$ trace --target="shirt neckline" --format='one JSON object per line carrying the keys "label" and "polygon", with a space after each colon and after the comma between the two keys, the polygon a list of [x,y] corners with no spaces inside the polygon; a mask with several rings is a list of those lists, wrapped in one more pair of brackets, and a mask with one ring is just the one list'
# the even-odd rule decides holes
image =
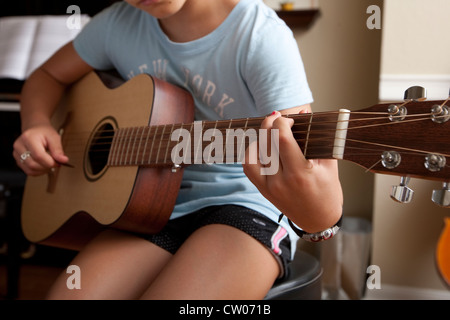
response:
{"label": "shirt neckline", "polygon": [[189,54],[198,53],[207,50],[209,50],[214,47],[228,34],[230,34],[230,30],[234,27],[239,16],[244,12],[246,8],[253,0],[240,0],[223,22],[214,30],[208,34],[198,39],[186,42],[175,42],[169,39],[168,37],[161,28],[157,18],[152,17],[151,22],[161,44],[173,53],[184,54]]}

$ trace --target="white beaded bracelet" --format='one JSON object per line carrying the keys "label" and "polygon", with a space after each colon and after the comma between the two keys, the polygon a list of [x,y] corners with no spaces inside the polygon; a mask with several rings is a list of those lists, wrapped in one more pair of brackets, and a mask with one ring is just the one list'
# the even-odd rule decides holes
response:
{"label": "white beaded bracelet", "polygon": [[[309,242],[318,242],[327,240],[331,238],[335,235],[337,234],[341,227],[342,221],[342,215],[341,217],[337,223],[333,226],[325,230],[319,232],[313,233],[308,233],[294,225],[294,224],[288,217],[287,219],[290,226],[297,235],[302,239]],[[280,222],[282,218],[284,215],[281,213],[278,221]]]}

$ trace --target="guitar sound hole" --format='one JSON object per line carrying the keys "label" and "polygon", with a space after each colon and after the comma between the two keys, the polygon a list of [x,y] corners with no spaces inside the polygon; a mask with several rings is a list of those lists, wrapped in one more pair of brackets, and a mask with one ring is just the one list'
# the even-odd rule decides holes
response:
{"label": "guitar sound hole", "polygon": [[107,164],[112,142],[114,135],[114,126],[109,122],[102,122],[96,129],[91,137],[85,159],[85,172],[89,180],[96,180],[103,174],[107,167]]}

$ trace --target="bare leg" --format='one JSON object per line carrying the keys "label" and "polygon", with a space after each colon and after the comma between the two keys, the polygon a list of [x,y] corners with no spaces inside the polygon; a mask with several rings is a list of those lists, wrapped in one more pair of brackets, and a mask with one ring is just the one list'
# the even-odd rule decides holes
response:
{"label": "bare leg", "polygon": [[277,262],[269,250],[258,241],[238,229],[225,225],[213,224],[201,228],[194,232],[167,264],[142,297],[144,299],[262,299],[271,287],[280,270]]}
{"label": "bare leg", "polygon": [[108,230],[99,235],[76,257],[72,263],[80,268],[81,289],[68,289],[66,284],[69,274],[62,273],[48,294],[48,299],[137,299],[144,292],[172,255],[166,251],[146,240],[132,235],[112,230]]}

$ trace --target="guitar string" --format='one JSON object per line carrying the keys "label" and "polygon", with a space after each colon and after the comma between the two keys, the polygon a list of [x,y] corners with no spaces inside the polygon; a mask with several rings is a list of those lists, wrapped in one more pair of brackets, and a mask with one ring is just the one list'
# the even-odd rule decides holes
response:
{"label": "guitar string", "polygon": [[[413,151],[419,154],[422,153],[426,153],[426,151],[420,150],[403,148],[403,149]],[[402,123],[420,120],[427,120],[431,118],[426,117],[428,118],[420,119],[412,119],[404,121],[402,121]],[[354,121],[372,120],[376,118],[362,118],[364,119],[358,118],[360,119],[351,119]],[[416,117],[425,115],[427,116],[431,114],[414,114],[416,115],[411,115],[408,117]],[[386,125],[395,124],[395,122],[393,123],[375,124],[369,126],[373,126]],[[349,130],[354,129],[369,127],[368,125],[364,126],[348,128]],[[134,139],[134,143],[136,143],[137,136],[132,136],[127,139]],[[306,125],[302,123],[297,123],[293,125],[297,127],[299,126]],[[353,140],[353,142],[364,143],[368,143],[367,141],[363,141]],[[248,123],[249,119],[246,119],[246,124],[245,129],[249,128]],[[380,114],[386,115],[386,113],[385,113],[374,112],[370,114]],[[369,170],[378,163],[380,162],[378,160],[374,165],[368,168],[367,170]],[[376,144],[376,143],[373,145],[384,146],[388,146],[390,145]],[[450,99],[448,99],[442,103],[441,106],[445,105],[445,103]],[[307,135],[306,142],[311,141]],[[139,155],[137,151],[136,155],[136,159],[138,159]],[[370,113],[365,112],[361,113],[361,112],[358,113],[363,114],[368,114]],[[257,128],[259,128],[260,127],[259,120]],[[192,129],[192,125],[186,125],[189,127]],[[323,148],[323,146],[319,146],[316,148]],[[365,149],[365,153],[367,156],[367,149]],[[294,131],[294,133],[299,133],[299,131]],[[328,123],[333,123],[332,121],[328,121]],[[104,152],[108,152],[108,150],[103,150]],[[298,142],[302,139],[297,139]],[[309,136],[309,129],[307,132]],[[315,139],[316,141],[322,139]],[[169,143],[169,145],[167,148],[171,147]],[[151,130],[152,129],[149,129],[149,134]],[[318,124],[323,124],[324,122],[320,123]],[[250,126],[251,129],[254,126]],[[347,156],[348,154],[348,150],[347,151]],[[336,111],[333,113],[337,113]],[[183,125],[181,125],[182,129]],[[133,144],[133,148],[134,150],[134,146]],[[355,112],[352,113],[355,114]],[[137,149],[140,150],[140,148]],[[155,160],[158,161],[158,159]],[[310,119],[312,118],[311,116]],[[144,152],[145,154],[145,149]],[[167,149],[166,152],[167,154]],[[223,154],[222,157],[224,156]]]}
{"label": "guitar string", "polygon": [[[315,142],[313,141],[318,141],[326,139],[331,139],[331,137],[325,138],[321,137],[317,138],[311,138],[311,136],[307,139],[297,139],[298,142],[306,141]],[[93,143],[92,146],[101,146],[102,144],[107,147],[111,145],[111,143],[107,142],[103,143]],[[128,142],[132,140],[127,138],[126,138],[121,140],[121,142],[127,144],[131,144]],[[91,151],[97,151],[101,152],[109,149],[95,149]],[[349,128],[349,130],[359,129],[364,127],[356,127],[354,128]],[[164,141],[169,141],[169,139],[165,139],[160,136],[159,138]],[[171,141],[174,145],[178,144],[178,141]],[[136,140],[135,138],[137,137],[133,137],[134,143],[134,145]],[[154,137],[155,140],[158,140],[158,137]],[[385,124],[379,124],[382,125],[387,125]],[[171,146],[169,142],[169,147]],[[323,133],[324,131],[320,132]],[[234,142],[231,143],[234,144]],[[227,145],[227,143],[224,144]]]}
{"label": "guitar string", "polygon": [[[315,148],[310,148],[310,153],[309,158],[313,158],[315,157],[320,158],[325,156],[327,158],[331,158],[329,151],[325,152],[321,151],[323,148],[323,146],[319,146]],[[348,157],[355,153],[349,151],[353,150],[357,150],[358,148],[351,147],[346,146],[346,156]],[[408,149],[405,148],[404,150],[414,151],[417,154],[423,154],[428,152],[422,150]],[[151,159],[146,163],[149,165],[153,164],[151,160],[154,162],[161,162],[161,159],[157,158],[155,159]],[[360,155],[368,155],[367,150],[370,150],[367,148],[359,148],[365,152],[356,153]],[[355,140],[352,142],[357,142],[363,144],[367,144],[367,141],[361,141]],[[225,154],[216,154],[215,157],[223,158]],[[234,154],[232,159],[242,160],[244,158],[236,158]],[[379,154],[379,150],[375,150],[373,154]],[[140,154],[135,154],[138,159],[141,153],[141,152],[138,153]],[[128,164],[125,162],[119,162],[119,164]],[[391,147],[388,145],[380,145],[382,146]],[[393,146],[395,150],[398,147]],[[147,154],[145,151],[143,155]],[[319,149],[319,152],[315,151]],[[377,145],[376,143],[372,145]],[[108,152],[108,150],[105,151]],[[128,163],[131,164],[133,163]]]}
{"label": "guitar string", "polygon": [[[413,117],[426,116],[426,118],[418,119],[413,119],[405,120],[398,122],[393,121],[386,123],[369,125],[365,125],[358,127],[350,127],[346,130],[352,130],[361,128],[365,128],[373,126],[386,126],[393,125],[420,120],[430,120],[429,116],[433,114],[429,113],[426,113],[424,114],[419,114],[407,115],[404,117]],[[99,130],[98,133],[100,134],[109,132],[113,135],[106,136],[102,135],[96,138],[97,140],[104,139],[112,139],[115,133],[119,130],[124,130],[128,128],[120,128],[122,129],[110,130]],[[349,122],[363,121],[386,120],[386,117],[379,117],[375,118],[360,118],[345,120],[345,121]],[[92,134],[92,132],[85,131],[87,132],[70,133],[66,134],[82,140],[85,140],[79,137],[83,137],[85,138]],[[327,124],[330,125],[336,124],[340,121],[323,121],[321,122],[312,122],[315,126]],[[191,127],[191,124],[174,124],[177,128],[186,129]],[[304,123],[295,123],[292,127],[304,126],[309,127],[309,121]],[[260,124],[259,122],[255,125],[247,126],[246,129],[260,129]],[[136,127],[139,128],[149,128],[151,129],[157,127],[163,127],[168,125],[159,125],[147,127],[149,126]],[[306,133],[309,131],[298,131],[292,130],[294,134],[299,134]],[[352,114],[381,114],[379,113],[372,113],[352,112]],[[329,131],[335,132],[336,130],[334,127],[329,129],[323,130],[321,132]],[[125,138],[135,139],[134,135],[128,136]],[[162,136],[155,135],[151,137],[157,139]],[[217,130],[222,130],[225,128],[217,128]],[[173,132],[168,132],[169,137]],[[167,141],[171,139],[163,139],[163,141]],[[259,118],[251,118],[254,119],[261,119]],[[243,121],[246,119],[239,119]]]}
{"label": "guitar string", "polygon": [[[315,117],[322,116],[326,116],[332,114],[338,114],[340,111],[331,111],[313,114],[315,113],[307,114],[297,114],[285,115],[286,118],[292,118],[292,119],[301,117],[305,118],[309,115],[313,115],[307,123],[295,123],[294,126],[301,126],[303,125],[309,128],[311,124],[311,120],[315,115]],[[350,113],[355,115],[357,114],[366,115],[370,114],[375,115],[383,115],[383,117],[373,118],[360,118],[345,120],[349,122],[356,121],[362,121],[385,120],[385,116],[390,116],[390,114],[385,112],[368,112],[354,111]],[[266,118],[264,117],[258,117],[256,118],[251,118],[239,119],[233,120],[237,122],[242,121],[246,122],[245,129],[260,129],[260,122]],[[418,114],[404,115],[407,117],[433,116],[433,113],[424,113]],[[98,133],[110,132],[114,134],[111,136],[102,136],[101,139],[110,139],[113,137],[116,130],[103,130]],[[185,127],[192,129],[192,123],[188,124],[170,124],[173,126],[177,126],[177,129]],[[320,122],[315,122],[314,125],[327,124],[335,124],[340,121],[324,121]],[[248,126],[247,123],[250,121],[257,121],[256,126]],[[391,123],[379,124],[375,124],[371,126],[388,125],[396,124],[396,122],[389,122]],[[223,123],[231,125],[231,120],[218,120]],[[450,100],[449,96],[440,106],[442,107]],[[202,123],[207,123],[212,124],[218,122],[210,121],[206,121]],[[400,107],[405,105],[411,101],[406,101],[400,105]],[[435,117],[438,119],[441,117],[447,117],[445,115]],[[415,120],[409,120],[403,120],[402,123]],[[295,133],[305,133],[300,131],[292,131]],[[370,126],[362,126],[363,129]],[[355,129],[358,127],[348,128],[351,129]],[[422,120],[426,120],[431,118],[425,118]],[[150,127],[140,127],[143,128],[152,128]],[[308,129],[306,133],[310,132]],[[133,135],[131,138],[135,138]],[[162,126],[167,126],[165,125],[159,125]],[[222,128],[216,128],[219,129],[224,129]]]}
{"label": "guitar string", "polygon": [[[374,156],[372,155],[380,156],[380,149],[373,149],[365,147],[365,148],[350,146],[346,147],[346,157],[349,158],[353,156]],[[320,151],[324,147],[316,147],[319,151],[318,153],[313,149],[308,158],[323,158],[325,155],[325,158],[332,158],[330,152],[326,152],[324,153]],[[403,155],[422,155],[427,152],[419,150],[404,148]],[[245,158],[233,157],[237,162],[241,162]],[[357,142],[363,144],[368,143],[364,141],[352,140],[352,142]],[[217,154],[215,156],[220,158],[218,159],[223,159],[224,154]],[[134,163],[128,163],[124,162],[117,165],[129,165]],[[144,163],[141,165],[153,165],[153,162],[149,162],[148,163]],[[165,162],[160,164],[171,165],[172,163],[170,162]],[[225,163],[225,159],[221,162],[219,161],[218,163]],[[382,146],[388,146],[387,144]],[[103,163],[102,161],[98,163]],[[445,166],[448,167],[448,165]]]}
{"label": "guitar string", "polygon": [[[307,141],[326,141],[332,139],[330,138],[326,138],[320,137],[318,138],[311,138]],[[111,150],[107,148],[105,149],[96,149],[95,152],[108,152]],[[329,145],[325,146],[323,144],[319,146],[315,146],[315,149],[322,149],[325,147],[329,147]],[[368,144],[368,142],[366,141],[362,141],[352,140],[355,142],[359,142],[363,144]],[[414,150],[418,153],[427,153],[427,151],[421,150]],[[136,158],[138,158],[140,153],[142,153],[140,149],[138,148],[139,152],[136,152]],[[297,143],[298,142],[306,141],[304,139],[297,139]],[[425,118],[427,119],[416,119],[413,121],[422,120],[429,120],[429,118]],[[132,136],[130,139],[134,138],[134,141],[136,141],[137,136]],[[169,144],[166,148],[170,148],[174,147]],[[387,146],[396,148],[398,147],[386,145],[380,145],[383,146]],[[362,127],[355,127],[353,128],[348,128],[351,129],[357,129]],[[179,142],[174,140],[173,144],[177,144]],[[146,154],[147,150],[143,150],[144,154]],[[121,142],[123,144],[130,144],[125,141],[125,143]],[[348,154],[348,150],[349,148],[347,146],[347,150],[346,154]],[[104,144],[107,145],[111,145],[109,144]],[[158,160],[159,161],[158,157],[156,160]],[[382,124],[380,125],[384,125],[386,124]],[[139,130],[136,131],[139,132]],[[134,144],[133,147],[134,149]]]}
{"label": "guitar string", "polygon": [[[421,150],[411,148],[407,148],[395,146],[384,144],[373,143],[365,141],[350,139],[346,140],[355,143],[366,144],[381,147],[385,147],[392,148],[389,150],[402,150],[402,154],[408,154],[406,151],[409,151],[409,154],[425,154],[431,153],[431,151]],[[380,149],[373,148],[373,149],[365,147],[346,146],[345,149],[346,149],[346,155],[350,156],[361,155],[372,155],[379,154]],[[327,148],[331,149],[335,146],[332,144],[325,144],[323,145],[311,147],[314,150],[318,150],[322,153],[318,154],[315,154],[312,152],[308,154],[310,158],[315,157],[321,157],[331,154],[331,151],[322,151]],[[135,156],[139,154],[143,155],[148,154],[149,150],[137,153],[131,153]],[[347,152],[349,149],[354,150],[362,150],[358,153],[351,153]],[[447,157],[450,156],[449,154],[441,153],[440,154]],[[328,141],[325,139],[317,139],[317,141]],[[189,151],[194,152],[193,145]],[[104,152],[109,152],[109,149],[104,149]],[[215,148],[212,150],[216,150],[220,148]],[[224,152],[220,154],[227,154]],[[311,153],[315,155],[311,156]]]}
{"label": "guitar string", "polygon": [[[348,130],[352,130],[364,128],[372,126],[377,126],[394,125],[398,122],[388,122],[390,123],[376,124],[348,128]],[[381,119],[385,120],[385,117],[380,117],[376,118],[360,118],[348,120],[351,121],[363,121],[368,120]],[[427,120],[431,118],[427,117],[428,118],[403,120],[401,123],[416,121]],[[382,113],[376,112],[372,113],[362,112],[353,112],[354,115],[356,113],[365,115],[370,114],[382,114],[386,115],[386,113]],[[315,125],[319,124],[320,125],[326,123],[330,124],[337,123],[337,121],[328,121],[324,122],[320,122],[314,123]],[[432,113],[427,113],[418,115],[417,114],[409,115],[409,117],[428,116]],[[125,143],[130,143],[126,141],[134,138],[134,143],[136,140],[136,136],[133,135],[125,138]],[[247,128],[260,129],[260,125],[259,121],[257,126],[247,126]],[[167,141],[170,139],[165,139],[165,136],[155,136],[154,139],[162,138],[163,140]],[[296,127],[307,125],[302,123],[297,123],[293,126]],[[316,141],[321,140],[321,138],[315,138],[307,141]],[[419,150],[414,150],[420,153],[424,153],[427,151]],[[109,152],[109,149],[105,150],[94,150],[97,151]],[[191,128],[191,124],[187,125],[181,125],[180,127],[186,126]],[[292,131],[295,133],[303,133],[303,131]],[[101,136],[100,139],[108,139],[104,136]],[[325,131],[335,131],[335,129],[329,129]],[[111,145],[108,141],[105,145]],[[301,138],[296,141],[303,141]],[[178,141],[174,141],[174,144],[178,143]],[[362,143],[367,143],[364,141],[359,141]],[[337,111],[331,113],[339,113]],[[322,130],[321,133],[322,133],[326,130]],[[96,143],[91,144],[96,146]],[[386,146],[393,147],[388,145],[382,145]],[[101,142],[97,144],[101,145]],[[109,131],[108,129],[104,132]],[[296,114],[292,116],[297,116]],[[111,139],[111,137],[108,138]]]}
{"label": "guitar string", "polygon": [[[380,153],[378,149],[375,149],[371,152],[366,152],[372,149],[352,147],[348,147],[346,150],[346,157],[351,160],[351,156],[380,156]],[[164,162],[160,161],[156,163],[155,162],[141,163],[130,163],[108,164],[111,166],[117,166],[138,165],[147,166],[164,165],[168,166],[174,164],[171,162]],[[213,161],[210,163],[229,163],[230,158],[223,158],[225,155],[219,154],[215,156],[220,158],[219,162]],[[233,163],[241,162],[245,162],[245,158],[233,157],[231,161]],[[402,152],[402,155],[419,155],[423,154],[423,152]],[[314,158],[321,159],[325,155],[320,153],[309,157],[309,159]],[[369,171],[382,160],[377,160],[372,166],[368,167],[369,168],[365,171]],[[365,152],[351,152],[354,150],[362,150]],[[331,155],[329,155],[324,158],[327,159],[332,159]],[[106,164],[99,160],[98,164]],[[186,162],[181,163],[184,164],[190,164],[192,163]],[[446,168],[450,167],[447,163],[445,166]],[[202,162],[206,164],[206,161]],[[95,162],[92,163],[95,164]]]}
{"label": "guitar string", "polygon": [[[362,129],[370,127],[387,126],[395,125],[400,124],[407,122],[414,122],[419,121],[430,120],[430,118],[423,118],[419,119],[414,119],[404,120],[401,122],[393,122],[365,125],[354,127],[350,127],[346,130],[351,130]],[[90,144],[91,146],[102,145],[110,145],[111,141],[114,136],[102,136],[92,139],[96,141],[109,140],[105,142],[95,142]],[[156,135],[152,136],[152,139],[159,140],[161,139],[164,142],[170,141],[169,136],[171,136],[172,132],[170,132],[166,135]],[[292,132],[295,134],[301,134],[308,133],[308,131],[301,131],[293,129],[301,126],[309,126],[309,124],[296,123],[298,124],[294,124]],[[120,141],[127,143],[127,141],[136,140],[136,135],[127,135]],[[319,134],[329,132],[334,132],[336,131],[335,127],[314,132],[314,134]],[[368,120],[366,117],[362,119],[352,119],[346,121],[363,121]],[[81,140],[83,140],[80,134],[77,135],[74,133],[71,135],[75,136]],[[247,129],[258,129],[261,127],[248,126]],[[72,141],[66,137],[65,141],[73,145]],[[314,123],[314,125],[322,125],[325,121],[320,123]],[[141,128],[150,128],[150,130],[155,127],[138,127]],[[417,117],[417,115],[413,115],[411,116]],[[174,143],[178,143],[178,141],[174,141]],[[375,118],[370,118],[371,121]],[[331,122],[333,124],[338,122]],[[383,118],[376,118],[379,119],[385,119]],[[325,122],[327,123],[330,124],[330,122]],[[125,128],[121,130],[125,130]]]}

